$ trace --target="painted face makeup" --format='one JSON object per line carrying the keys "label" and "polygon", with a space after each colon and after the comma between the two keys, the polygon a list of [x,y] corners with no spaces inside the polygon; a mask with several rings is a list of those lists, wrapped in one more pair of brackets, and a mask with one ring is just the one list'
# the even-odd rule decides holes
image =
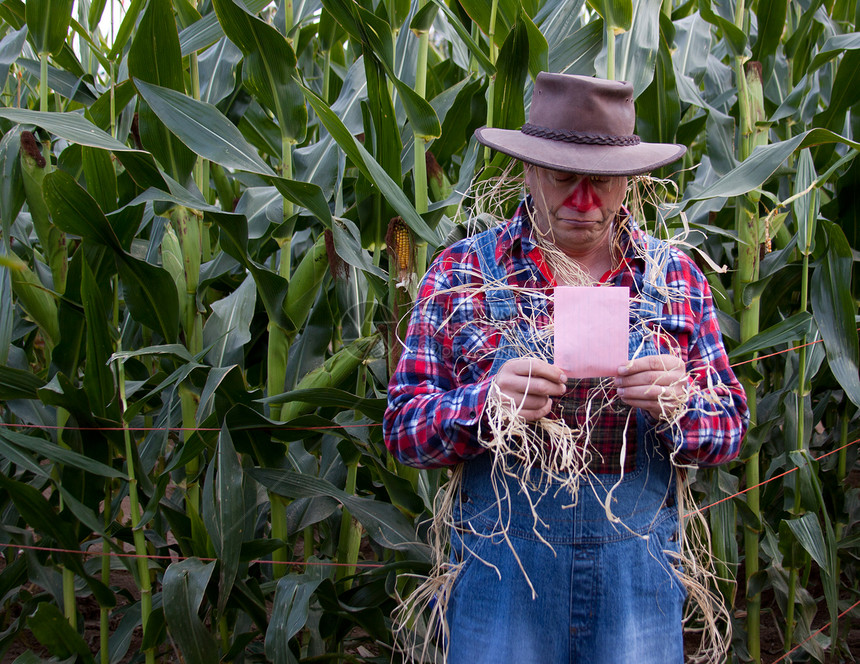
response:
{"label": "painted face makeup", "polygon": [[563,201],[562,206],[581,212],[588,212],[595,209],[599,209],[602,205],[602,201],[595,190],[591,182],[591,178],[586,176],[580,178],[579,182],[569,196]]}

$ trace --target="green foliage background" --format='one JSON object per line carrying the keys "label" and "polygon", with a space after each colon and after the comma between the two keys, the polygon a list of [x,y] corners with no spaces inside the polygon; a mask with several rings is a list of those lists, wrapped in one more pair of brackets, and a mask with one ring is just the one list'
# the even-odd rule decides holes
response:
{"label": "green foliage background", "polygon": [[[724,334],[750,399],[754,421],[738,463],[694,475],[702,505],[788,473],[708,510],[713,549],[729,579],[719,588],[736,616],[731,660],[760,661],[759,616],[775,613],[789,651],[797,642],[815,662],[848,648],[837,616],[857,602],[860,502],[850,472],[857,459],[858,354],[856,262],[860,245],[857,148],[860,54],[856,1],[836,0],[591,1],[577,0],[130,0],[107,36],[98,27],[114,11],[106,0],[0,0],[0,540],[2,544],[0,654],[29,631],[57,661],[183,660],[187,661],[391,661],[391,608],[430,566],[425,523],[443,473],[402,468],[384,450],[380,426],[389,371],[396,358],[398,320],[409,307],[410,293],[385,241],[390,223],[409,232],[407,269],[417,278],[457,226],[457,206],[476,173],[484,178],[502,165],[476,145],[471,132],[483,124],[517,129],[526,116],[533,77],[542,70],[629,79],[637,92],[637,132],[646,140],[688,144],[682,170],[670,175],[679,192],[662,211],[674,233],[689,228],[689,249],[711,281]],[[95,652],[83,639],[78,608],[88,596],[101,606],[101,641]],[[139,591],[130,597],[111,582],[115,570],[131,572]],[[819,607],[835,625],[809,639]],[[137,552],[153,559],[81,555],[75,551]],[[128,653],[132,632],[143,627],[140,653]],[[30,652],[17,662],[43,661]]]}

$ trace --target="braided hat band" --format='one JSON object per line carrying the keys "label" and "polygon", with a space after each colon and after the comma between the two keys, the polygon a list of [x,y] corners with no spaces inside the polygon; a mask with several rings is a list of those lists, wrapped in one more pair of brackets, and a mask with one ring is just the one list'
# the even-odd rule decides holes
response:
{"label": "braided hat band", "polygon": [[572,143],[590,145],[623,146],[632,146],[637,145],[642,141],[638,135],[613,135],[584,132],[573,130],[554,129],[531,124],[526,122],[520,130],[523,134],[551,140]]}

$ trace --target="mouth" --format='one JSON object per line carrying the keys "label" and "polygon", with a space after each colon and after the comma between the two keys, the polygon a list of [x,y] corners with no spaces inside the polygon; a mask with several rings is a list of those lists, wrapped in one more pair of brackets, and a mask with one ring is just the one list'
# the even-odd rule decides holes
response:
{"label": "mouth", "polygon": [[593,220],[573,218],[566,217],[560,216],[556,216],[559,221],[572,226],[587,227],[593,226],[599,224],[601,220]]}

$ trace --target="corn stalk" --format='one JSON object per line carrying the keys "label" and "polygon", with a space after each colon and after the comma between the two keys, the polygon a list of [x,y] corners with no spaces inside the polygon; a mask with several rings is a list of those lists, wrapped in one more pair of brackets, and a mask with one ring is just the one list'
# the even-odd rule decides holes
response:
{"label": "corn stalk", "polygon": [[[745,287],[758,279],[762,227],[758,211],[759,193],[752,192],[746,196],[737,198],[735,211],[738,240],[738,267],[734,288],[736,309],[739,313],[741,343],[754,337],[759,333],[760,296],[756,295],[746,302]],[[739,162],[749,158],[755,146],[767,143],[767,132],[755,124],[765,120],[760,66],[756,63],[748,63],[745,72],[742,57],[737,57],[735,64],[735,77],[738,84],[739,130]],[[747,641],[750,654],[756,662],[760,661],[760,594],[747,594]],[[759,568],[759,531],[746,524],[744,531],[745,568],[748,588]],[[757,409],[757,371],[754,364],[739,377],[746,393],[750,414],[750,426],[755,426]],[[755,453],[748,458],[745,465],[746,484],[752,488],[760,482],[760,467],[759,454]],[[753,515],[761,521],[760,491],[755,487],[746,493],[747,503]],[[736,23],[741,28],[744,23],[744,5],[742,0],[737,6]]]}

